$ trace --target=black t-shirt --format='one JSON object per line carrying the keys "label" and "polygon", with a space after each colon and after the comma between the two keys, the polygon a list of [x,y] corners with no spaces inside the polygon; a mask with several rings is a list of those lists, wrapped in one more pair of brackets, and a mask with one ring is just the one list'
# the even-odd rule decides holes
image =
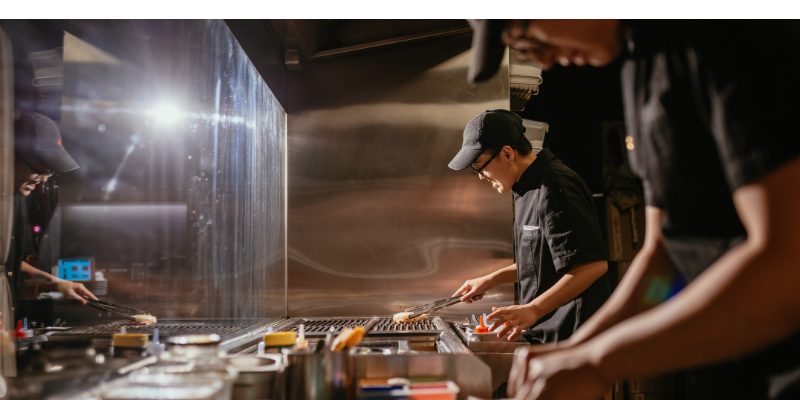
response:
{"label": "black t-shirt", "polygon": [[632,54],[623,67],[622,78],[626,123],[634,145],[630,158],[633,169],[643,180],[647,204],[664,210],[663,233],[666,248],[673,262],[690,282],[715,260],[744,238],[745,232],[734,206],[732,195],[737,188],[763,177],[800,154],[800,134],[796,133],[796,117],[800,111],[800,60],[796,28],[774,21],[650,21],[643,23],[630,23]]}
{"label": "black t-shirt", "polygon": [[[649,21],[628,23],[629,58],[623,67],[622,80],[627,129],[635,148],[630,152],[632,168],[643,180],[647,204],[664,210],[663,243],[672,261],[687,281],[693,280],[722,255],[747,236],[736,211],[732,195],[737,188],[762,178],[800,156],[800,136],[797,132],[796,116],[800,114],[800,43],[797,23],[777,21]],[[687,378],[687,398],[767,398],[767,386],[774,381],[768,371],[800,365],[800,342],[795,336],[766,350],[734,362],[696,370]]]}
{"label": "black t-shirt", "polygon": [[[551,287],[576,265],[607,259],[607,252],[589,188],[576,173],[567,167],[546,148],[538,154],[536,159],[524,172],[513,188],[515,215],[514,227],[516,259],[521,303],[528,303]],[[597,310],[608,297],[610,290],[607,275],[604,275],[578,297],[541,320],[526,336],[530,341],[549,342],[568,338],[576,328]]]}

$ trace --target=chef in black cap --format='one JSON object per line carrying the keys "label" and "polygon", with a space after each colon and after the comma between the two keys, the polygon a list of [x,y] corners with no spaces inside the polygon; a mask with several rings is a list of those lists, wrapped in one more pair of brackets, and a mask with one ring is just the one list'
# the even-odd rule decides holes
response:
{"label": "chef in black cap", "polygon": [[87,298],[98,300],[83,284],[60,279],[32,265],[35,261],[35,252],[27,205],[27,198],[38,187],[45,184],[57,174],[61,174],[76,170],[79,166],[63,146],[59,129],[51,119],[41,114],[33,112],[18,112],[15,116],[14,126],[15,132],[15,173],[14,216],[9,256],[6,264],[10,270],[6,271],[15,304],[18,298],[21,284],[20,273],[28,277],[38,278],[52,285],[67,298],[73,299],[85,304]]}
{"label": "chef in black cap", "polygon": [[[547,69],[556,65],[603,66],[620,57],[624,59],[621,76],[630,164],[644,182],[646,209],[646,239],[611,299],[567,342],[557,347],[532,347],[518,353],[510,376],[509,391],[522,399],[596,400],[615,380],[682,370],[684,386],[676,389],[679,399],[800,399],[800,302],[796,291],[800,283],[800,136],[796,131],[800,97],[800,33],[795,21],[716,21],[516,20],[474,22],[473,57],[468,79],[481,82],[495,74],[507,44],[523,58]],[[675,281],[689,282],[677,295],[670,290]]]}
{"label": "chef in black cap", "polygon": [[534,154],[530,141],[525,137],[521,118],[508,110],[488,110],[473,118],[464,129],[462,147],[449,164],[450,169],[461,170],[470,167],[481,181],[486,181],[499,193],[513,192],[514,206],[515,263],[486,275],[465,281],[453,295],[461,295],[464,302],[482,297],[485,291],[503,283],[519,282],[519,305],[495,308],[487,318],[497,329],[497,335],[512,340],[522,334],[530,343],[548,343],[566,339],[601,306],[610,293],[607,271],[607,252],[589,188],[577,174],[565,165],[547,148]]}

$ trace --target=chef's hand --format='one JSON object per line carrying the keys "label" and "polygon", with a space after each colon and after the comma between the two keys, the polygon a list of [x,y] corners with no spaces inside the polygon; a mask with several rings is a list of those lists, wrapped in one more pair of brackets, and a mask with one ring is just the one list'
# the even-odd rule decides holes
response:
{"label": "chef's hand", "polygon": [[454,296],[461,295],[461,301],[467,303],[479,300],[484,296],[485,291],[493,287],[492,278],[488,275],[464,281],[465,282],[451,295]]}
{"label": "chef's hand", "polygon": [[516,348],[507,384],[507,392],[509,396],[514,396],[526,381],[528,374],[528,369],[531,359],[548,354],[568,346],[567,341],[562,342],[552,343],[530,346],[524,346]]}
{"label": "chef's hand", "polygon": [[509,341],[515,340],[524,330],[533,325],[541,318],[541,314],[536,306],[529,304],[523,305],[516,305],[504,307],[492,307],[493,312],[488,315],[486,319],[492,323],[490,331],[496,332],[497,337],[501,338],[505,337]]}
{"label": "chef's hand", "polygon": [[67,298],[76,300],[85,305],[87,303],[86,298],[89,298],[95,300],[99,299],[81,283],[79,283],[61,279],[57,279],[55,282],[57,289]]}
{"label": "chef's hand", "polygon": [[600,373],[598,368],[590,362],[585,346],[578,347],[556,351],[536,357],[529,361],[527,375],[524,381],[514,392],[516,399],[537,400],[555,400],[559,399],[582,400],[595,400],[602,399],[603,393],[611,385]]}

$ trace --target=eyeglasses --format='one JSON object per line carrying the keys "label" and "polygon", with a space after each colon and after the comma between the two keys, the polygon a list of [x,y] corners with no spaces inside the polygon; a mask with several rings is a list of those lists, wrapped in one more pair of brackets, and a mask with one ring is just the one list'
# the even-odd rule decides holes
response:
{"label": "eyeglasses", "polygon": [[488,180],[489,179],[483,172],[483,171],[501,151],[502,147],[498,149],[493,153],[493,154],[487,161],[483,163],[483,165],[477,168],[470,164],[470,168],[483,178]]}

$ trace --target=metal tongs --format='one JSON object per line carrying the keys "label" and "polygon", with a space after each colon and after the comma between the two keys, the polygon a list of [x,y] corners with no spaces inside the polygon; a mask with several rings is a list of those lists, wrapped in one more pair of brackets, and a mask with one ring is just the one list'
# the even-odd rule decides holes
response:
{"label": "metal tongs", "polygon": [[109,312],[123,317],[138,322],[138,320],[132,316],[137,315],[151,315],[148,312],[141,310],[129,307],[114,304],[97,300],[87,299],[88,303],[92,306],[101,310]]}
{"label": "metal tongs", "polygon": [[403,311],[408,312],[412,312],[408,317],[409,320],[412,320],[424,314],[429,314],[442,308],[454,305],[461,302],[461,295],[448,298],[441,299],[433,302],[414,307],[409,308]]}

